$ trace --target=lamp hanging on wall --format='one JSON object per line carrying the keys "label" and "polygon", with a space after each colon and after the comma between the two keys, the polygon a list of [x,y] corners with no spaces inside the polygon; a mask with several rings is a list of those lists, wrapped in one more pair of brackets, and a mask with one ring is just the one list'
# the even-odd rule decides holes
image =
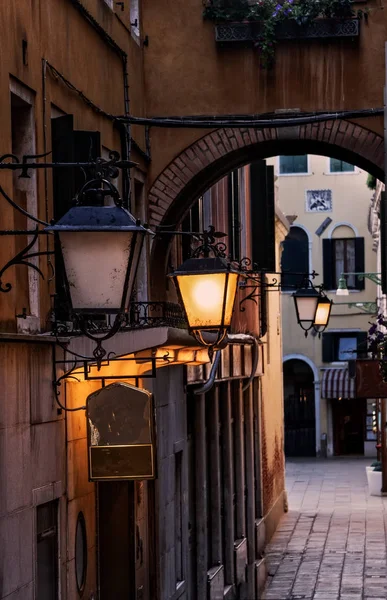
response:
{"label": "lamp hanging on wall", "polygon": [[293,296],[296,311],[297,321],[300,326],[305,332],[305,338],[308,334],[308,331],[314,328],[316,332],[321,333],[328,325],[332,305],[332,301],[320,291],[315,288],[309,280],[305,286],[296,291]]}
{"label": "lamp hanging on wall", "polygon": [[[201,345],[209,347],[209,353],[211,357],[214,347],[221,343],[230,327],[240,272],[233,264],[227,261],[224,255],[225,244],[215,244],[215,238],[226,235],[215,232],[211,226],[209,231],[202,234],[203,244],[194,251],[193,257],[188,259],[175,271],[169,275],[173,280],[188,323],[188,330]],[[210,257],[211,252],[214,256]]]}
{"label": "lamp hanging on wall", "polygon": [[[73,207],[54,225],[45,228],[45,232],[52,232],[58,234],[63,257],[69,303],[74,313],[115,314],[124,313],[127,309],[131,295],[145,235],[147,230],[123,207],[116,188],[107,180],[101,181],[105,189],[94,188],[100,181],[94,180],[82,187],[77,205]],[[112,196],[115,205],[105,206],[83,205],[90,196],[98,200],[100,196]]]}

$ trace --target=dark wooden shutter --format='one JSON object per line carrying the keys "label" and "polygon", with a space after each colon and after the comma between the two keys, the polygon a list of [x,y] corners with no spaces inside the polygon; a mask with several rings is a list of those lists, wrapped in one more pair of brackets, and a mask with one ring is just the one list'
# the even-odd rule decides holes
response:
{"label": "dark wooden shutter", "polygon": [[238,169],[228,174],[228,250],[230,255],[233,260],[240,260],[240,205],[238,173]]}
{"label": "dark wooden shutter", "polygon": [[[66,115],[51,120],[52,152],[52,162],[85,162],[94,160],[100,156],[100,132],[73,131],[73,115]],[[71,208],[75,194],[85,182],[85,176],[81,170],[76,168],[72,169],[66,168],[62,169],[53,169],[53,213],[55,222],[59,219]],[[56,290],[54,306],[57,320],[67,320],[69,316],[69,309],[67,305],[67,295],[63,261],[58,240],[55,241],[55,280]],[[86,172],[86,177],[91,175]]]}
{"label": "dark wooden shutter", "polygon": [[288,235],[283,242],[283,250],[281,258],[282,284],[282,290],[291,290],[301,285],[304,279],[303,275],[307,275],[309,271],[309,245],[307,236],[305,232],[299,228],[297,229],[305,235],[303,236],[292,239],[292,232],[297,228],[292,227]]}
{"label": "dark wooden shutter", "polygon": [[356,358],[367,358],[367,332],[358,332],[357,335],[357,354]]}
{"label": "dark wooden shutter", "polygon": [[[365,250],[364,239],[363,237],[355,238],[355,272],[361,273],[365,273]],[[364,279],[360,279],[359,277],[356,277],[355,284],[355,289],[361,290],[365,290],[365,283]]]}
{"label": "dark wooden shutter", "polygon": [[387,292],[387,271],[386,273],[387,265],[387,221],[386,200],[386,196],[385,192],[381,192],[380,211],[380,239],[379,239],[381,258],[381,283],[382,291],[385,295]]}
{"label": "dark wooden shutter", "polygon": [[267,167],[265,161],[261,160],[250,164],[250,186],[251,220],[252,260],[258,271],[276,272],[275,249],[275,218],[274,195],[274,167]]}
{"label": "dark wooden shutter", "polygon": [[333,245],[331,239],[323,239],[323,285],[326,290],[334,290],[335,286],[333,275],[334,268],[333,261]]}
{"label": "dark wooden shutter", "polygon": [[[74,154],[75,162],[83,162],[94,161],[101,156],[100,131],[82,131],[74,131],[73,144],[74,142]],[[85,181],[85,177],[80,169],[74,169],[74,178],[75,190],[77,191],[81,188]],[[91,178],[93,173],[87,170],[85,172],[87,179]]]}
{"label": "dark wooden shutter", "polygon": [[322,361],[325,362],[332,362],[334,359],[334,337],[332,333],[323,333],[322,336]]}

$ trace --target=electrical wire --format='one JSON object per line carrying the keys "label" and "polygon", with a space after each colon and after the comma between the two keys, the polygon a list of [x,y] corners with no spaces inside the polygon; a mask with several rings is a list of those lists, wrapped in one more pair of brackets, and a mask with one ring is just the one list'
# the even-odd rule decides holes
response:
{"label": "electrical wire", "polygon": [[136,125],[170,128],[206,128],[229,127],[253,128],[262,129],[281,126],[286,127],[334,120],[363,118],[380,116],[384,114],[384,108],[368,108],[370,109],[347,110],[328,112],[316,112],[294,113],[286,118],[269,113],[271,117],[267,119],[267,114],[208,116],[159,117],[153,117],[149,118],[130,116],[115,116],[117,122],[129,122]]}

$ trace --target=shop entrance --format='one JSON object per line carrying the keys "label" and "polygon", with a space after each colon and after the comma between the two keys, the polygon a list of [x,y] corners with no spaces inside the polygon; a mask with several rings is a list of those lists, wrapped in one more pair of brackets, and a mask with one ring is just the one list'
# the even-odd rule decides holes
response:
{"label": "shop entrance", "polygon": [[365,433],[364,428],[366,420],[366,401],[362,399],[346,399],[336,399],[332,400],[333,438],[335,455],[364,455],[364,445]]}

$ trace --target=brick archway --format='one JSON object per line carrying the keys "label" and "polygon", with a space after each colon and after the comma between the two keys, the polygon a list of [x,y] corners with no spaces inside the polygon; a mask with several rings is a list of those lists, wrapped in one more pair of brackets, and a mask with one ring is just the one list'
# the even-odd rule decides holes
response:
{"label": "brick archway", "polygon": [[[161,173],[153,183],[149,193],[149,223],[152,229],[164,224],[168,229],[175,229],[195,200],[207,189],[231,170],[259,159],[282,154],[321,154],[347,161],[364,169],[380,179],[384,178],[384,139],[374,132],[348,121],[338,120],[292,127],[259,130],[232,128],[214,130],[207,134],[180,153]],[[151,286],[153,299],[163,299],[165,276],[168,270],[167,265],[168,251],[171,237],[167,235],[155,237],[151,254],[152,276]]]}
{"label": "brick archway", "polygon": [[178,223],[194,200],[210,186],[232,169],[257,159],[280,154],[298,153],[323,154],[352,162],[381,179],[384,172],[384,139],[372,131],[345,120],[338,120],[285,128],[281,127],[261,130],[231,128],[212,131],[187,148],[169,164],[153,183],[149,193],[149,223],[153,228],[163,223]]}

